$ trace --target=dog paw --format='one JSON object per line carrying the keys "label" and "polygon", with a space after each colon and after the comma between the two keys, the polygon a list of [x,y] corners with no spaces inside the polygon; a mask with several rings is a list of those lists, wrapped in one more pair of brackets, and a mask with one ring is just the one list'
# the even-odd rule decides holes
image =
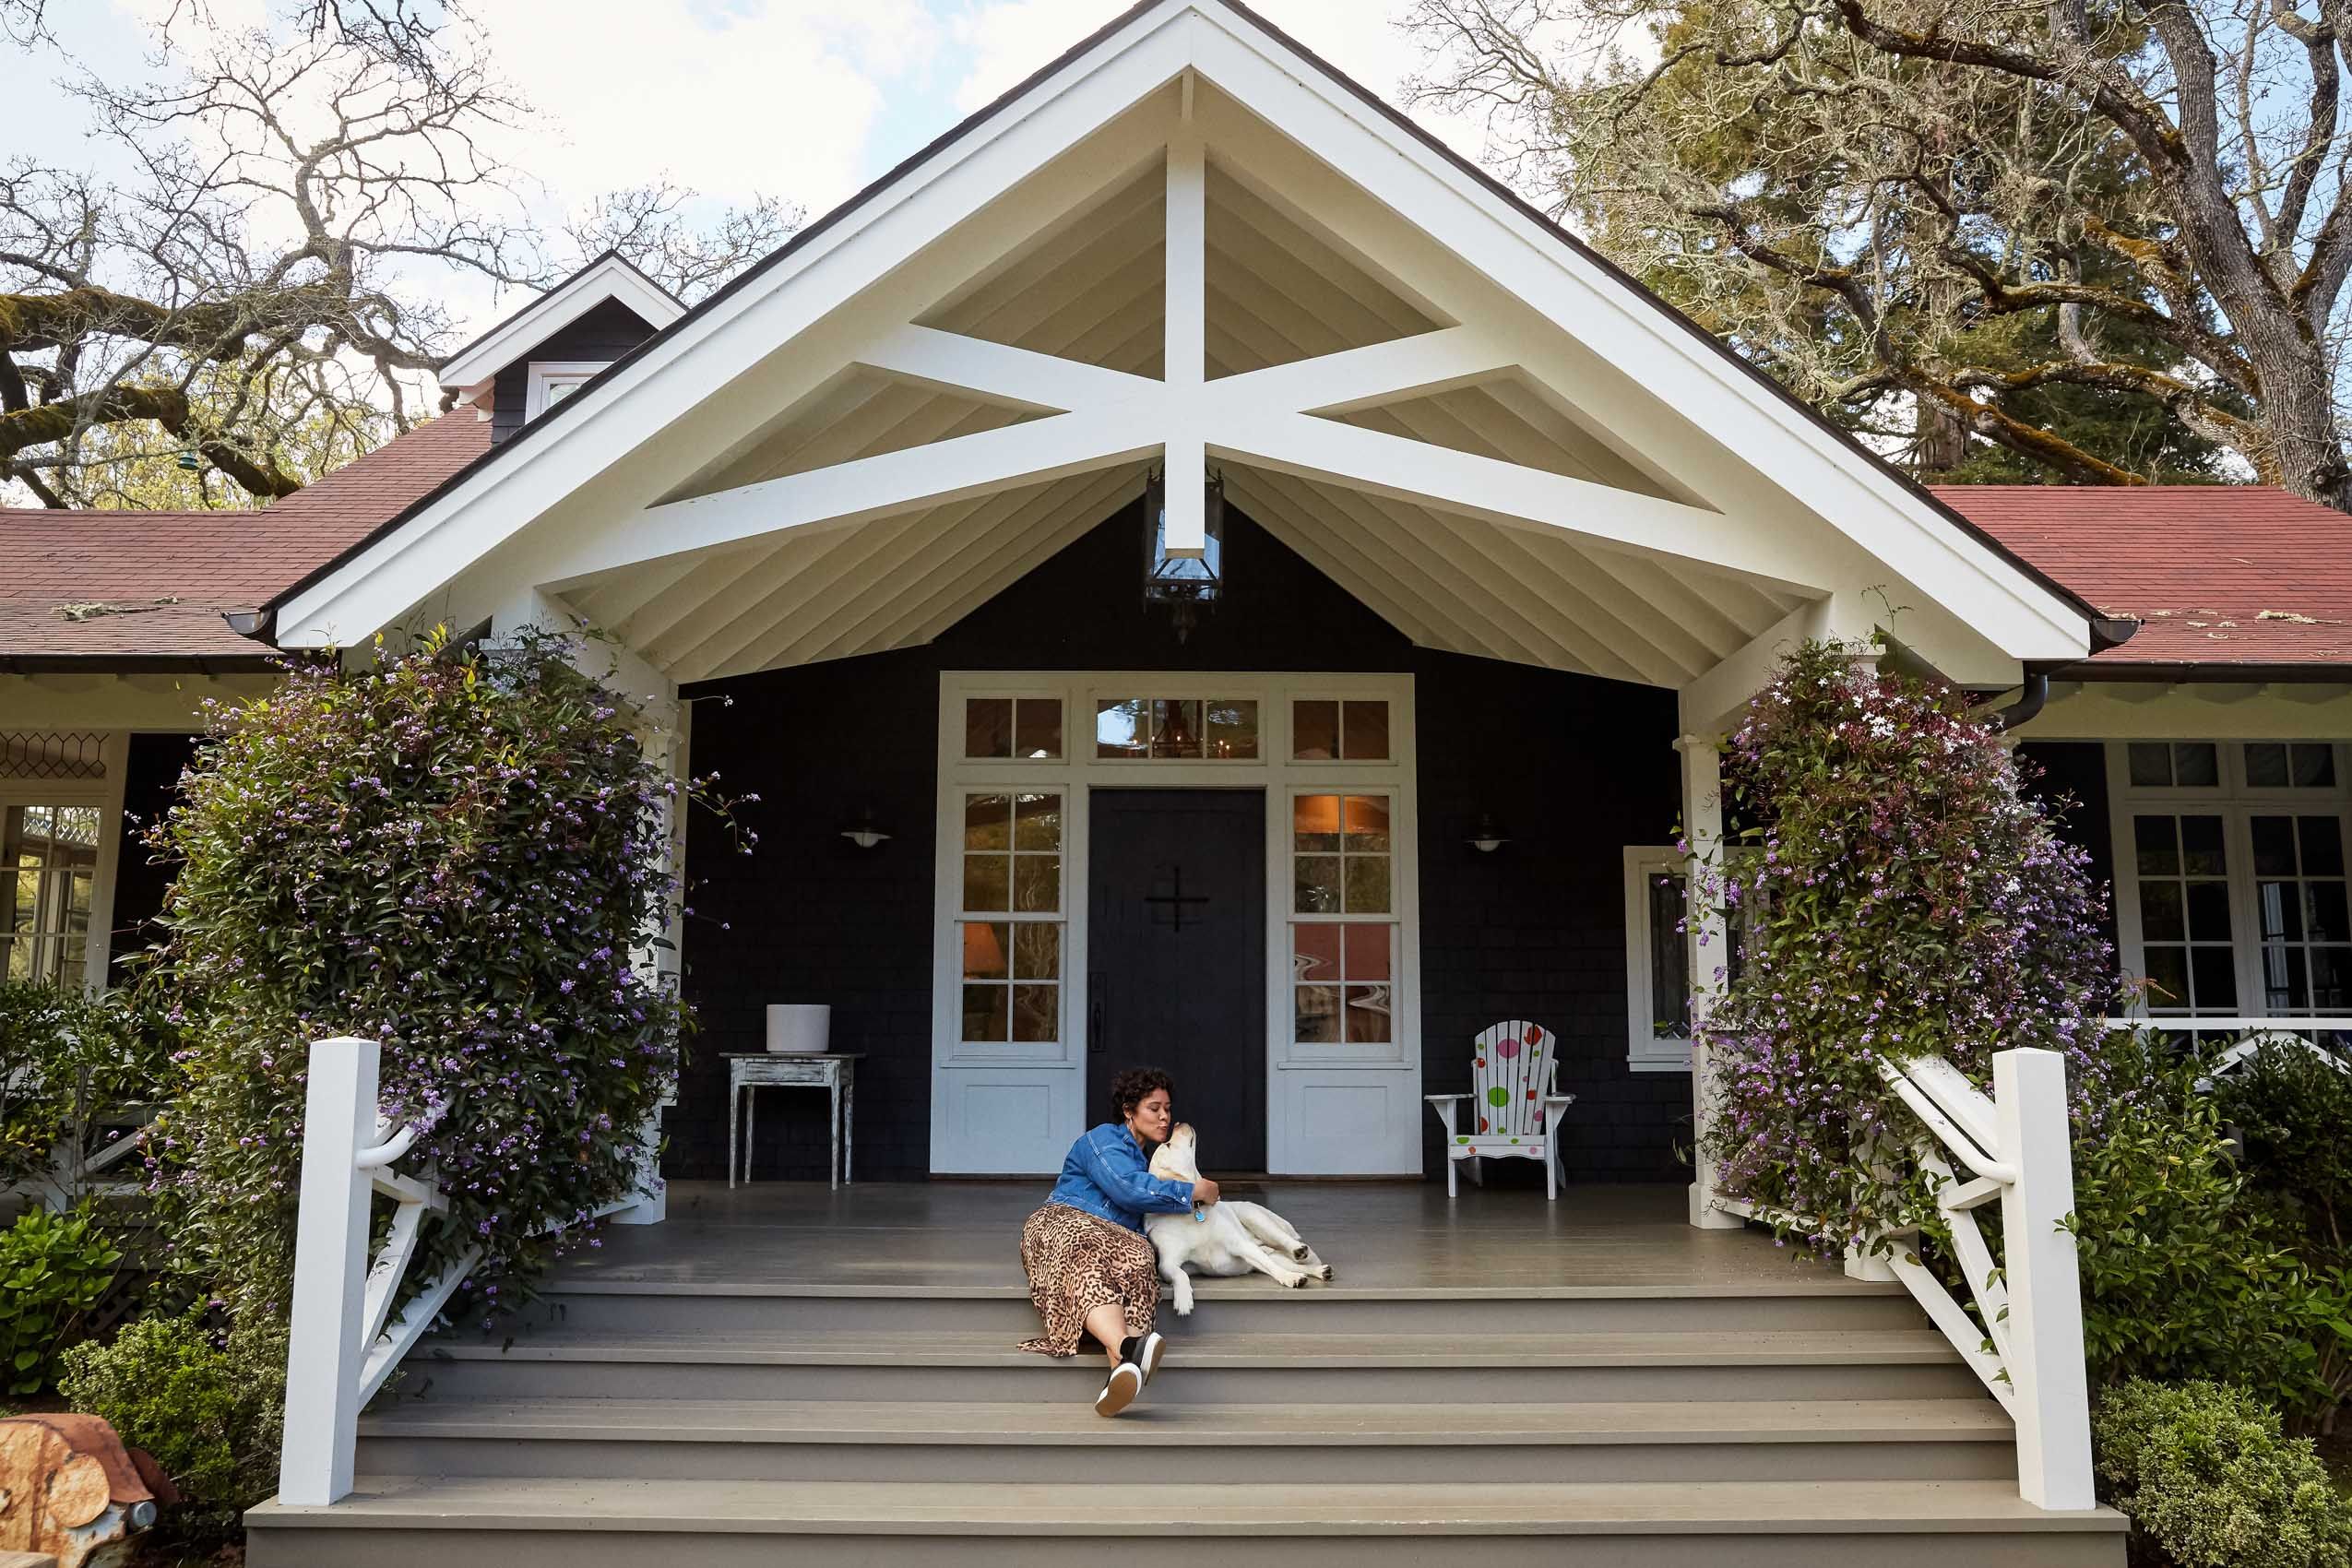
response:
{"label": "dog paw", "polygon": [[1307,1276],[1302,1274],[1290,1277],[1278,1281],[1284,1288],[1292,1289],[1302,1289],[1307,1280]]}
{"label": "dog paw", "polygon": [[1330,1266],[1324,1265],[1318,1270],[1315,1277],[1324,1282],[1328,1283],[1334,1278],[1334,1271]]}
{"label": "dog paw", "polygon": [[1294,1261],[1304,1262],[1311,1254],[1311,1250],[1306,1246],[1302,1244],[1289,1250],[1289,1255]]}

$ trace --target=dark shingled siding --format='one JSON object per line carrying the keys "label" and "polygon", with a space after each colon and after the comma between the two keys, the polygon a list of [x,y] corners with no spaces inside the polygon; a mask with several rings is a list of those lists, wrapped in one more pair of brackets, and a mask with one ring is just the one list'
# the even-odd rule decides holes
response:
{"label": "dark shingled siding", "polygon": [[[1417,687],[1425,1088],[1467,1087],[1467,1039],[1489,1022],[1522,1016],[1561,1035],[1563,1088],[1578,1095],[1562,1150],[1573,1181],[1672,1180],[1690,1094],[1687,1075],[1628,1072],[1621,877],[1622,846],[1669,841],[1679,800],[1671,693],[1418,648],[1244,517],[1228,514],[1229,601],[1182,646],[1139,606],[1139,514],[1125,509],[923,647],[694,687],[693,766],[764,797],[744,814],[762,837],[756,854],[740,858],[700,815],[689,838],[695,910],[685,943],[686,989],[704,1022],[670,1127],[671,1175],[715,1178],[725,1171],[724,1051],[759,1050],[766,1002],[829,1001],[837,1049],[861,1051],[856,1169],[862,1179],[919,1179],[928,1171],[931,928],[938,675],[946,669],[1316,670],[1410,671]],[[790,1090],[763,1096],[756,1154],[761,1176],[812,1178],[822,1175],[826,1135],[821,1098]],[[841,822],[867,805],[896,836],[876,852],[858,852],[837,836]],[[1490,857],[1462,841],[1482,810],[1504,820],[1513,842]],[[1434,1118],[1424,1130],[1426,1169],[1436,1172]],[[1532,1162],[1503,1179],[1540,1181]]]}

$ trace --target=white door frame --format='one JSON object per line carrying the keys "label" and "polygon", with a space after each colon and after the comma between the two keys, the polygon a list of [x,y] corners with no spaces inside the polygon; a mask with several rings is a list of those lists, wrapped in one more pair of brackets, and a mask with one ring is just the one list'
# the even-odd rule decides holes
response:
{"label": "white door frame", "polygon": [[[1253,789],[1265,795],[1267,1161],[1278,1174],[1419,1174],[1420,1168],[1420,951],[1414,692],[1409,673],[1089,671],[946,671],[941,674],[936,803],[931,1170],[943,1174],[1039,1173],[1057,1170],[1070,1143],[1099,1116],[1086,1099],[1087,968],[1091,790],[1100,788]],[[969,1045],[961,1039],[963,796],[974,792],[1059,792],[1063,798],[1061,911],[1063,927],[1059,1039],[1050,1043]],[[1292,800],[1313,793],[1386,795],[1391,808],[1392,1039],[1376,1046],[1295,1042],[1290,954]],[[1097,702],[1134,698],[1255,700],[1259,706],[1259,757],[1248,760],[1100,758],[1094,754]],[[1059,699],[1064,719],[1062,757],[974,759],[965,757],[965,699],[1004,696]],[[1386,760],[1295,760],[1290,739],[1293,700],[1385,700],[1390,720]]]}

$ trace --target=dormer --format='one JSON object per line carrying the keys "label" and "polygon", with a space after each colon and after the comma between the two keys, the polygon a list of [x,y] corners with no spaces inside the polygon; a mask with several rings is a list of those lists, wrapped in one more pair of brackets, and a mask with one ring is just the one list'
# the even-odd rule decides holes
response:
{"label": "dormer", "polygon": [[485,332],[445,363],[439,376],[442,388],[492,424],[492,444],[502,442],[586,385],[595,375],[684,314],[685,305],[614,252],[606,252],[562,283]]}

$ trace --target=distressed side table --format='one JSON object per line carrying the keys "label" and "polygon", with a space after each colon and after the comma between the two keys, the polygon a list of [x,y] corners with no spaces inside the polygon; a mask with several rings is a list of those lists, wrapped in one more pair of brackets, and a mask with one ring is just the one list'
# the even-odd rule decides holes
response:
{"label": "distressed side table", "polygon": [[826,1089],[829,1093],[831,1145],[828,1166],[829,1187],[851,1182],[855,1064],[863,1053],[728,1053],[730,1116],[730,1189],[736,1187],[739,1170],[743,1183],[751,1181],[751,1155],[756,1111],[756,1092],[759,1088],[797,1087]]}

